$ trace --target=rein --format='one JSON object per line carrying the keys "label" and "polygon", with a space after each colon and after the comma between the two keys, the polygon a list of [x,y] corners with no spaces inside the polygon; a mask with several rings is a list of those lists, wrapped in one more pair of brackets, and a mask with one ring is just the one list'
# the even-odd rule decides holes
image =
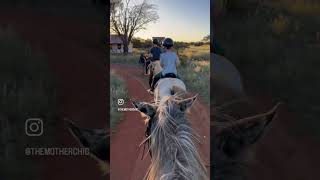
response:
{"label": "rein", "polygon": [[154,122],[154,119],[149,119],[147,123],[147,127],[145,131],[145,135],[146,139],[140,144],[140,148],[142,144],[143,146],[143,152],[141,158],[142,159],[144,158],[146,153],[145,154],[146,145],[148,150],[148,151],[151,158],[152,158],[152,153],[150,148],[151,142],[150,136],[152,132],[151,133],[151,128]]}

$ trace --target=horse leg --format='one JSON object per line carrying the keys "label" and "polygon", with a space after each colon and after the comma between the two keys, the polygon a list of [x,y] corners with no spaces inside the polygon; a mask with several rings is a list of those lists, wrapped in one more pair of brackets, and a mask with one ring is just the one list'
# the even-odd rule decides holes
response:
{"label": "horse leg", "polygon": [[149,68],[150,61],[146,61],[145,68],[145,75],[148,75],[148,66]]}
{"label": "horse leg", "polygon": [[150,71],[149,79],[149,83],[150,89],[152,84],[153,78],[153,71]]}

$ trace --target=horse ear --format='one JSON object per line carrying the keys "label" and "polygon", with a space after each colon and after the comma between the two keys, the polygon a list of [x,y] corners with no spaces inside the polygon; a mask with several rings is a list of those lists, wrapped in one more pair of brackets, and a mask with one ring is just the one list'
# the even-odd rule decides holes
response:
{"label": "horse ear", "polygon": [[139,102],[131,100],[134,107],[138,109],[137,110],[146,115],[152,118],[156,113],[156,106],[153,105],[145,102]]}
{"label": "horse ear", "polygon": [[266,113],[261,114],[254,116],[242,119],[235,122],[229,126],[225,127],[217,132],[220,142],[222,150],[227,154],[231,156],[235,155],[240,152],[247,147],[251,145],[256,143],[262,136],[266,128],[270,123],[276,116],[276,110],[280,104],[277,104],[273,109]]}
{"label": "horse ear", "polygon": [[181,111],[184,111],[191,107],[196,99],[197,99],[197,95],[196,95],[193,97],[189,98],[179,101],[179,103]]}

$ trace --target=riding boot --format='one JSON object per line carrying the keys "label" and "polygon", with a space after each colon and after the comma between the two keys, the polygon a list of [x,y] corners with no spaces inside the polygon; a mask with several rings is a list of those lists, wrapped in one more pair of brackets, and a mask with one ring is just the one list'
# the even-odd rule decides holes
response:
{"label": "riding boot", "polygon": [[148,60],[147,62],[146,60],[145,67],[145,73],[147,76],[148,72],[148,67],[150,63],[150,60]]}
{"label": "riding boot", "polygon": [[159,72],[159,73],[155,75],[151,84],[151,86],[150,91],[154,91],[155,86],[157,82],[161,79],[162,75],[162,71]]}

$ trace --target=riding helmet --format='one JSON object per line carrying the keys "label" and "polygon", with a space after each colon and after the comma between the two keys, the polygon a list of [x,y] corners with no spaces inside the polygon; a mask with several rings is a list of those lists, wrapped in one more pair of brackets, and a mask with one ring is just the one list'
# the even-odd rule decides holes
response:
{"label": "riding helmet", "polygon": [[173,40],[170,38],[165,38],[163,42],[163,46],[169,48],[167,47],[172,47],[174,44]]}
{"label": "riding helmet", "polygon": [[159,45],[159,40],[155,38],[153,40],[153,44],[158,45]]}

